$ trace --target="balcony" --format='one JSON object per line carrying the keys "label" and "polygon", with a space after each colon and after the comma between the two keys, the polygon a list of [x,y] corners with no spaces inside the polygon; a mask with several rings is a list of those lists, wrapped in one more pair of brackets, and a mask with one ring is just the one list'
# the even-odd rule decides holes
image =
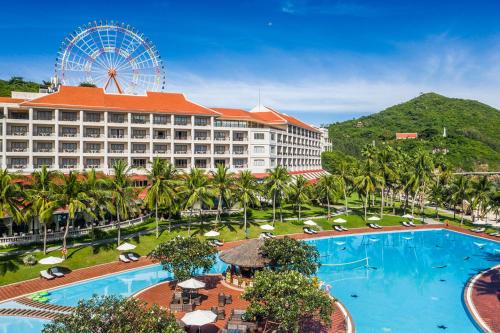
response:
{"label": "balcony", "polygon": [[65,169],[74,169],[78,168],[78,165],[76,164],[69,163],[71,164],[62,164],[62,168]]}
{"label": "balcony", "polygon": [[83,136],[86,138],[100,138],[104,136],[99,133],[87,133]]}
{"label": "balcony", "polygon": [[59,136],[64,137],[77,137],[78,135],[78,133],[63,133]]}
{"label": "balcony", "polygon": [[40,153],[47,153],[55,151],[52,149],[54,148],[37,148],[35,151],[35,152]]}
{"label": "balcony", "polygon": [[235,164],[234,167],[236,169],[238,169],[247,168],[247,164]]}
{"label": "balcony", "polygon": [[154,139],[161,140],[167,140],[171,138],[169,135],[154,135]]}
{"label": "balcony", "polygon": [[52,132],[36,132],[32,135],[37,136],[47,137],[52,136],[55,134]]}
{"label": "balcony", "polygon": [[153,152],[154,154],[165,155],[170,153],[170,151],[168,150],[163,150],[159,149],[161,150],[154,150]]}
{"label": "balcony", "polygon": [[17,163],[13,164],[9,164],[8,163],[7,168],[12,169],[26,169],[27,167],[27,163]]}
{"label": "balcony", "polygon": [[226,154],[227,154],[230,152],[226,150],[215,150],[214,153],[217,154],[221,155]]}
{"label": "balcony", "polygon": [[143,154],[150,153],[145,149],[133,149],[132,152],[134,154]]}
{"label": "balcony", "polygon": [[178,150],[174,151],[174,154],[180,155],[183,154],[188,154],[188,151],[186,150]]}
{"label": "balcony", "polygon": [[198,155],[205,155],[209,153],[209,151],[207,150],[195,150],[194,153]]}
{"label": "balcony", "polygon": [[84,153],[97,154],[101,153],[101,150],[99,149],[86,149],[84,152]]}
{"label": "balcony", "polygon": [[121,154],[126,152],[126,150],[124,149],[112,149],[111,148],[110,153],[115,154]]}
{"label": "balcony", "polygon": [[110,134],[108,138],[116,139],[120,139],[127,138],[127,136],[123,134]]}
{"label": "balcony", "polygon": [[148,139],[149,137],[149,135],[145,134],[133,134],[131,138],[134,139]]}
{"label": "balcony", "polygon": [[215,137],[215,141],[224,141],[229,140],[229,137],[227,136],[223,136],[225,137]]}
{"label": "balcony", "polygon": [[90,169],[98,169],[100,168],[100,164],[87,164],[86,163],[85,168]]}
{"label": "balcony", "polygon": [[238,155],[243,155],[247,154],[247,151],[241,150],[237,150],[233,151],[233,154]]}
{"label": "balcony", "polygon": [[62,148],[60,152],[67,153],[75,153],[77,152],[77,148]]}
{"label": "balcony", "polygon": [[26,152],[28,151],[27,147],[14,147],[16,148],[11,148],[11,149],[7,151],[9,152],[13,152],[17,153],[22,152]]}
{"label": "balcony", "polygon": [[8,130],[7,135],[18,136],[27,136],[28,132],[27,130],[23,131],[9,131]]}
{"label": "balcony", "polygon": [[200,141],[210,140],[210,137],[208,136],[197,136],[193,139],[195,140]]}

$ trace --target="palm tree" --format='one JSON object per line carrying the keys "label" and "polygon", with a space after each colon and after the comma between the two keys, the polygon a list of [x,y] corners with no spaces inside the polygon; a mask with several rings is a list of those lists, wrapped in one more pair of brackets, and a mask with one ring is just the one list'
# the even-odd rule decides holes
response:
{"label": "palm tree", "polygon": [[66,222],[63,238],[63,254],[66,258],[67,252],[67,237],[69,230],[69,224],[74,222],[78,214],[87,214],[90,216],[94,216],[94,215],[90,208],[91,199],[83,190],[81,182],[78,178],[78,174],[74,171],[70,171],[68,175],[61,175],[62,183],[58,188],[59,190],[56,196],[60,206],[68,210],[68,218]]}
{"label": "palm tree", "polygon": [[237,195],[237,198],[243,207],[244,213],[244,222],[245,238],[248,238],[247,219],[247,209],[249,205],[261,206],[260,205],[259,195],[260,191],[259,186],[256,179],[249,170],[245,170],[239,174],[239,177],[236,181],[235,187],[236,185],[235,191]]}
{"label": "palm tree", "polygon": [[471,192],[470,182],[469,178],[463,175],[459,175],[453,182],[451,186],[451,196],[454,202],[460,203],[462,208],[461,217],[461,224],[463,224],[465,209],[465,202]]}
{"label": "palm tree", "polygon": [[21,210],[20,200],[23,196],[23,191],[19,184],[14,182],[15,176],[10,173],[7,169],[3,169],[5,170],[0,170],[0,218],[3,219],[10,217],[12,219],[12,223],[20,223],[25,220]]}
{"label": "palm tree", "polygon": [[222,207],[223,202],[227,200],[231,195],[231,194],[234,189],[234,173],[229,172],[229,168],[221,164],[218,164],[215,171],[212,174],[212,183],[217,193],[217,197],[218,201],[217,208],[216,223],[218,223],[221,215]]}
{"label": "palm tree", "polygon": [[[196,204],[199,203],[212,207],[213,205],[213,199],[216,195],[216,192],[212,186],[208,178],[201,169],[196,168],[192,168],[189,173],[185,174],[183,184],[181,185],[180,192],[185,199],[184,204],[184,209],[189,209],[188,235],[190,235],[190,231],[193,211]],[[201,213],[200,218],[201,220]]]}
{"label": "palm tree", "polygon": [[273,212],[273,225],[275,224],[276,216],[276,202],[279,201],[280,209],[280,221],[283,222],[282,211],[282,200],[288,191],[288,186],[291,178],[285,166],[280,165],[272,169],[268,170],[268,175],[265,180],[265,185],[270,195],[272,200]]}
{"label": "palm tree", "polygon": [[417,153],[413,171],[410,178],[409,183],[414,193],[412,203],[412,215],[414,215],[414,207],[417,199],[421,195],[421,205],[422,217],[424,218],[425,214],[423,214],[423,208],[425,200],[424,196],[426,190],[426,186],[428,183],[433,170],[433,163],[428,153],[424,151],[421,151]]}
{"label": "palm tree", "polygon": [[316,195],[321,199],[326,199],[327,207],[327,217],[329,220],[331,215],[330,208],[330,200],[335,196],[338,186],[337,179],[333,175],[327,174],[329,175],[322,175],[319,179],[315,186],[316,191]]}
{"label": "palm tree", "polygon": [[[472,186],[473,198],[474,206],[477,207],[478,215],[482,217],[487,213],[488,207],[489,202],[490,204],[492,193],[492,184],[489,180],[487,176],[481,176],[477,181],[473,182]],[[472,218],[474,222],[474,213],[472,210]]]}
{"label": "palm tree", "polygon": [[309,201],[308,184],[308,180],[302,175],[300,175],[294,179],[296,180],[290,184],[290,196],[293,203],[297,205],[298,209],[298,221],[302,220],[301,219],[301,206]]}
{"label": "palm tree", "polygon": [[168,207],[173,204],[175,195],[175,185],[174,178],[176,171],[169,162],[155,157],[153,161],[151,170],[148,171],[148,179],[150,183],[145,199],[146,202],[149,208],[155,210],[156,232],[156,238],[159,238],[159,226],[158,211],[159,207]]}
{"label": "palm tree", "polygon": [[384,205],[385,193],[386,185],[390,183],[396,176],[393,164],[394,156],[392,148],[390,146],[386,146],[378,152],[376,157],[378,166],[378,171],[380,175],[380,180],[379,184],[381,195],[381,199],[380,218],[383,218]]}
{"label": "palm tree", "polygon": [[41,169],[32,173],[32,180],[30,188],[26,192],[28,199],[30,202],[30,211],[33,216],[37,217],[39,222],[43,227],[43,253],[46,254],[47,232],[47,226],[53,219],[53,214],[59,205],[55,191],[53,180],[54,177],[57,176],[57,172],[53,171],[49,171],[44,164]]}
{"label": "palm tree", "polygon": [[110,204],[112,197],[110,189],[110,182],[108,178],[99,178],[94,168],[89,171],[90,172],[84,174],[85,178],[82,184],[82,187],[90,199],[90,209],[93,213],[90,224],[91,232],[91,247],[94,252],[94,240],[95,236],[94,229],[94,222],[99,219],[104,220],[105,216],[107,212],[114,212]]}
{"label": "palm tree", "polygon": [[436,219],[439,219],[439,207],[443,205],[445,198],[445,191],[444,186],[437,182],[434,182],[430,189],[430,197],[429,199],[434,203],[436,207],[435,209]]}
{"label": "palm tree", "polygon": [[120,245],[121,239],[121,228],[120,223],[122,218],[126,220],[135,209],[136,207],[136,196],[130,182],[129,175],[131,169],[126,161],[122,160],[118,160],[113,166],[113,171],[114,175],[110,181],[111,203],[116,215],[117,237],[117,244]]}
{"label": "palm tree", "polygon": [[367,160],[359,175],[354,178],[354,185],[358,190],[361,196],[364,196],[364,219],[367,223],[367,214],[368,200],[370,195],[374,193],[377,187],[380,182],[380,176],[376,172],[374,165],[374,163],[369,160]]}
{"label": "palm tree", "polygon": [[336,175],[338,178],[342,186],[342,190],[344,198],[345,206],[345,212],[347,216],[348,214],[348,203],[347,190],[349,185],[352,181],[351,173],[349,164],[345,161],[341,161]]}

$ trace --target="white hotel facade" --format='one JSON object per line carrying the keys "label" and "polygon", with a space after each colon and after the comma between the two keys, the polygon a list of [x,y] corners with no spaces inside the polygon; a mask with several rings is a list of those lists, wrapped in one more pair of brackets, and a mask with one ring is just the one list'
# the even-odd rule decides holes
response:
{"label": "white hotel facade", "polygon": [[214,169],[217,164],[224,164],[234,171],[248,169],[257,174],[279,165],[285,165],[292,173],[321,173],[321,152],[332,148],[326,131],[306,124],[297,119],[260,105],[249,111],[239,109],[209,108],[190,101],[181,93],[148,93],[144,96],[108,94],[101,88],[61,86],[59,91],[49,94],[27,94],[13,93],[13,98],[0,98],[1,122],[1,168],[28,173],[44,165],[61,171],[95,169],[108,174],[117,159],[124,159],[140,173],[142,167],[148,168],[150,160],[156,157],[168,160],[178,169],[201,168],[208,170]]}

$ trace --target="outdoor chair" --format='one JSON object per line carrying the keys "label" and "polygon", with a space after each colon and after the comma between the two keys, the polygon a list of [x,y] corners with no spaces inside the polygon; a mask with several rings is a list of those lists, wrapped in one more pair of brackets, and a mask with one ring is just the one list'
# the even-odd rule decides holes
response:
{"label": "outdoor chair", "polygon": [[410,222],[407,223],[412,227],[416,227],[417,226],[413,223],[415,222],[410,221]]}
{"label": "outdoor chair", "polygon": [[65,274],[64,274],[60,268],[61,267],[53,267],[48,270],[49,274],[50,274],[56,277],[64,277]]}
{"label": "outdoor chair", "polygon": [[335,230],[339,232],[345,231],[340,227],[341,226],[335,225],[333,226],[334,230]]}
{"label": "outdoor chair", "polygon": [[45,279],[47,280],[51,280],[55,279],[55,276],[51,275],[47,270],[42,270],[44,271],[40,271],[40,277]]}
{"label": "outdoor chair", "polygon": [[134,261],[138,261],[140,258],[133,253],[130,253],[126,254],[126,257],[131,260]]}
{"label": "outdoor chair", "polygon": [[124,254],[120,254],[119,256],[119,260],[124,263],[129,263],[131,262],[130,259],[127,258]]}
{"label": "outdoor chair", "polygon": [[402,225],[406,227],[410,227],[412,226],[407,223],[409,222],[404,222],[406,221],[402,222]]}

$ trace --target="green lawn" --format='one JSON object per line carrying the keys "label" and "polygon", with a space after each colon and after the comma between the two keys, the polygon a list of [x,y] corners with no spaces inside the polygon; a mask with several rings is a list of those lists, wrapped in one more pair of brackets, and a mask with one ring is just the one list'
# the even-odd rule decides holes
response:
{"label": "green lawn", "polygon": [[[72,269],[81,268],[117,260],[119,252],[115,249],[117,244],[114,242],[103,245],[97,246],[94,255],[90,246],[69,249],[68,257],[63,266]],[[48,268],[42,265],[26,266],[22,263],[22,256],[13,256],[6,258],[0,258],[0,286],[37,277],[40,270]],[[157,240],[153,233],[134,238],[127,241],[137,245],[136,252],[142,255],[147,255],[158,243],[172,238],[178,235],[187,236],[187,224],[174,228],[170,233],[165,229]],[[245,238],[242,222],[231,222],[229,223],[219,224],[220,238],[226,242]],[[276,222],[274,234],[283,234],[302,233],[304,225],[295,220],[294,221]],[[349,228],[357,228],[366,226],[363,220],[363,211],[355,211],[348,216],[344,215],[339,216],[349,221],[343,225]],[[201,226],[192,226],[191,234],[200,238],[205,232],[214,228],[213,224],[205,223]],[[382,221],[377,221],[381,226],[397,225],[403,220],[401,217],[385,216]],[[265,223],[249,222],[249,238],[256,238],[262,231],[259,226]],[[154,227],[154,221],[150,221],[138,226],[123,230],[123,234]],[[314,219],[322,230],[331,230],[333,222],[328,222],[326,218]],[[308,212],[319,212],[315,215],[323,215],[323,208],[310,208]],[[60,251],[54,251],[46,255],[61,256]],[[43,257],[43,253],[35,253],[35,257],[39,259]],[[263,210],[262,216],[269,214],[269,210]],[[162,222],[162,227],[168,226],[167,222]],[[116,232],[111,232],[107,235],[113,236]]]}

